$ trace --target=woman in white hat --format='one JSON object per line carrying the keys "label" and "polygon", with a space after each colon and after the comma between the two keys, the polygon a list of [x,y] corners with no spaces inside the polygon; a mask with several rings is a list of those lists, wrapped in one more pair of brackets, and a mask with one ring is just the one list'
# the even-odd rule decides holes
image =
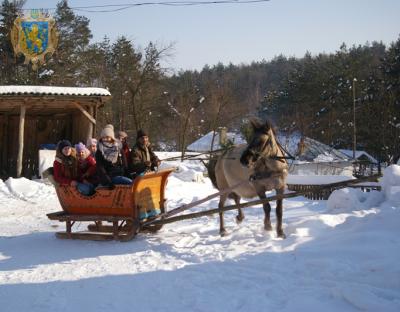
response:
{"label": "woman in white hat", "polygon": [[122,153],[122,146],[121,142],[115,139],[114,130],[113,126],[110,124],[105,126],[101,133],[100,138],[98,142],[96,154],[95,153],[96,159],[97,172],[101,185],[113,187],[116,184],[132,184],[132,180],[124,176],[124,172],[126,171],[126,161],[124,153]]}

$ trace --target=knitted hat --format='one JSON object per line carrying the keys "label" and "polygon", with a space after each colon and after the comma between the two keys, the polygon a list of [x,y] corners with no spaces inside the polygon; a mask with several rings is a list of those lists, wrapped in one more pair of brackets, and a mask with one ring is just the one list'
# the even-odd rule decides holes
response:
{"label": "knitted hat", "polygon": [[58,150],[62,151],[63,148],[68,146],[71,147],[72,147],[72,145],[70,141],[66,140],[61,140],[60,142],[59,140],[58,146]]}
{"label": "knitted hat", "polygon": [[93,145],[97,145],[97,140],[94,138],[89,138],[87,141],[87,145],[85,146],[89,147]]}
{"label": "knitted hat", "polygon": [[78,154],[79,153],[82,151],[86,151],[87,149],[85,145],[83,143],[79,142],[79,143],[75,145],[75,148]]}
{"label": "knitted hat", "polygon": [[110,137],[115,140],[114,132],[114,128],[113,125],[109,124],[105,126],[101,132],[101,138],[108,137],[106,136]]}
{"label": "knitted hat", "polygon": [[142,138],[140,137],[148,136],[148,135],[144,130],[140,129],[139,129],[137,133],[137,139]]}
{"label": "knitted hat", "polygon": [[118,134],[120,138],[124,138],[128,137],[128,134],[124,131],[119,131]]}

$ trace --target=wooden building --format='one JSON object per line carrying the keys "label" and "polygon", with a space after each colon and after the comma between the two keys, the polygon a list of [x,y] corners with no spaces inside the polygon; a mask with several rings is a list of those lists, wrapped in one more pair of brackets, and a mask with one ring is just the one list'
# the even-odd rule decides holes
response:
{"label": "wooden building", "polygon": [[99,88],[56,87],[48,86],[0,86],[0,177],[4,178],[10,176],[17,177],[21,176],[30,177],[37,175],[38,165],[38,150],[44,144],[55,144],[62,139],[67,139],[74,143],[81,141],[85,143],[88,138],[92,137],[96,130],[96,117],[98,109],[104,105],[106,101],[110,99],[111,95],[108,90]]}

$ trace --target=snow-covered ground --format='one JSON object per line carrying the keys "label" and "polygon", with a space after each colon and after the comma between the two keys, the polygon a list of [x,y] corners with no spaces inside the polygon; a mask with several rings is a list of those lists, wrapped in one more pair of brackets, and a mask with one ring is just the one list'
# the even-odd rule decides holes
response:
{"label": "snow-covered ground", "polygon": [[[45,214],[61,210],[53,187],[45,182],[11,178],[0,183],[0,311],[212,311],[400,311],[400,166],[393,166],[386,169],[382,182],[383,192],[363,193],[359,190],[345,189],[335,191],[328,201],[311,201],[301,197],[284,201],[284,229],[287,236],[285,240],[277,238],[275,232],[264,232],[263,227],[263,213],[260,207],[245,209],[246,219],[238,226],[234,220],[235,211],[226,213],[226,228],[231,234],[223,238],[218,235],[219,223],[217,215],[165,225],[157,234],[139,234],[134,240],[125,243],[64,240],[57,239],[53,233],[64,228],[64,224],[48,220]],[[203,167],[197,162],[176,162],[168,163],[180,169],[170,177],[167,189],[168,207],[172,208],[197,200],[215,192],[209,180],[202,178]],[[192,210],[197,211],[217,206],[217,198]],[[77,226],[84,230],[87,224],[83,223]]]}

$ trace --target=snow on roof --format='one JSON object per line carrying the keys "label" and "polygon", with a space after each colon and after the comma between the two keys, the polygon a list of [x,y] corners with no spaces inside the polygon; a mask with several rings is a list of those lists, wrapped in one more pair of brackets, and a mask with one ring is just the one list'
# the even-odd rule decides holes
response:
{"label": "snow on roof", "polygon": [[[300,160],[305,161],[323,162],[327,162],[348,161],[349,157],[341,152],[323,143],[308,137],[304,137],[299,133],[295,132],[295,133],[289,135],[284,133],[279,133],[277,136],[278,140],[283,147],[293,156]],[[301,153],[299,149],[301,140],[303,137],[303,147]]]}
{"label": "snow on roof", "polygon": [[[355,153],[355,157],[356,159],[360,159],[360,157],[364,156],[368,158],[371,162],[378,163],[378,161],[373,157],[369,154],[367,152],[363,151],[356,150]],[[353,150],[341,149],[339,149],[339,151],[345,154],[349,157],[352,158],[353,156]]]}
{"label": "snow on roof", "polygon": [[102,88],[74,87],[68,87],[46,86],[27,86],[12,85],[8,86],[0,86],[0,95],[44,95],[65,95],[88,96],[111,96],[110,92],[106,89]]}
{"label": "snow on roof", "polygon": [[[297,159],[303,161],[327,162],[344,161],[348,161],[349,157],[337,150],[325,144],[307,137],[303,137],[304,149],[299,156],[299,144],[302,137],[299,133],[295,133],[288,135],[280,132],[277,136],[278,141],[284,148],[288,152]],[[187,148],[188,151],[203,152],[210,151],[211,143],[213,134],[213,130],[207,134],[191,144]],[[245,140],[239,133],[228,132],[226,137],[235,144],[246,144]],[[213,150],[221,149],[219,142],[219,133],[215,131]]]}
{"label": "snow on roof", "polygon": [[[187,149],[188,151],[201,152],[205,152],[210,151],[213,134],[214,132],[212,131],[211,131],[205,135],[188,146]],[[228,132],[227,135],[227,139],[232,141],[235,144],[244,144],[246,143],[245,139],[243,139],[241,135],[236,133]],[[215,132],[215,136],[212,150],[217,150],[222,148],[220,144],[219,143],[219,133]]]}

